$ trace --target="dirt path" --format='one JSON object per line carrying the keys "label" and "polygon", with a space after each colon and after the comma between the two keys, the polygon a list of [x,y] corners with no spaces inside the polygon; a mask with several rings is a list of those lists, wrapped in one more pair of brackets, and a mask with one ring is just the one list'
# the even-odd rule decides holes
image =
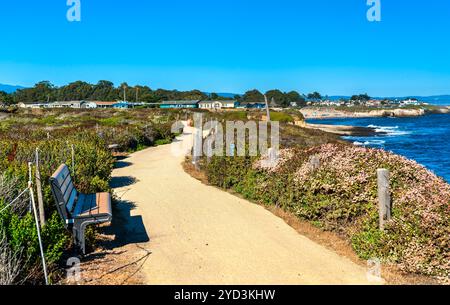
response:
{"label": "dirt path", "polygon": [[[300,235],[282,220],[263,208],[215,188],[204,185],[184,172],[181,163],[184,157],[176,157],[171,154],[171,145],[166,145],[148,149],[134,154],[119,163],[113,174],[114,193],[125,202],[119,205],[121,210],[125,209],[129,215],[123,221],[126,238],[151,251],[151,255],[142,267],[141,273],[146,284],[363,284],[367,282],[365,269]],[[135,205],[134,209],[129,209],[129,203]]]}

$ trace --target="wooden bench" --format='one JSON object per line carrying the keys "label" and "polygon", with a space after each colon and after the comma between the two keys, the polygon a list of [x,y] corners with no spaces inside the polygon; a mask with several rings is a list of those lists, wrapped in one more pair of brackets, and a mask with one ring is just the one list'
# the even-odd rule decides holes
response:
{"label": "wooden bench", "polygon": [[57,210],[64,221],[67,229],[71,229],[73,233],[75,244],[80,247],[83,254],[86,254],[85,239],[85,230],[88,225],[111,222],[112,218],[111,197],[110,193],[85,194],[79,193],[74,186],[70,172],[66,164],[62,164],[50,179],[50,182],[53,196],[57,205]]}

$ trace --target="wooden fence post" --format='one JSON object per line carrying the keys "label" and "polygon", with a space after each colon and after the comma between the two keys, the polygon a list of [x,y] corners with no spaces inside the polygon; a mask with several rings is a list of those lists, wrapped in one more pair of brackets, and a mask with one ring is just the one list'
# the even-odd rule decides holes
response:
{"label": "wooden fence post", "polygon": [[71,144],[71,157],[72,167],[72,171],[74,176],[76,175],[75,166],[75,151],[74,146],[75,145]]}
{"label": "wooden fence post", "polygon": [[39,217],[41,227],[45,226],[45,214],[43,198],[41,181],[41,177],[39,167],[39,150],[40,149],[36,148],[36,155],[35,159],[36,165],[36,186],[38,203]]}
{"label": "wooden fence post", "polygon": [[195,168],[198,172],[200,169],[200,157],[202,156],[203,146],[203,123],[202,114],[198,113],[194,113],[194,118],[193,122],[194,126],[193,141],[193,151],[192,149],[193,157],[193,163],[195,166]]}
{"label": "wooden fence post", "polygon": [[385,169],[378,169],[377,172],[378,191],[379,211],[379,226],[380,230],[384,230],[386,222],[391,219],[391,206],[390,183],[390,174],[389,170]]}
{"label": "wooden fence post", "polygon": [[320,160],[318,156],[317,155],[313,155],[310,159],[310,166],[313,172],[314,171],[315,171],[320,168]]}

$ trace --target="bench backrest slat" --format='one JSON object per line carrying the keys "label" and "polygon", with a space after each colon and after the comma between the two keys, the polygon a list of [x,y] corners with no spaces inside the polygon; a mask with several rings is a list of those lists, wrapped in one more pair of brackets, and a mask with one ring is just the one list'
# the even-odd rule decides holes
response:
{"label": "bench backrest slat", "polygon": [[72,212],[75,206],[76,196],[77,198],[78,193],[73,183],[70,173],[69,168],[63,163],[53,175],[50,179],[52,191],[56,201],[58,210],[61,215],[65,220],[69,219]]}

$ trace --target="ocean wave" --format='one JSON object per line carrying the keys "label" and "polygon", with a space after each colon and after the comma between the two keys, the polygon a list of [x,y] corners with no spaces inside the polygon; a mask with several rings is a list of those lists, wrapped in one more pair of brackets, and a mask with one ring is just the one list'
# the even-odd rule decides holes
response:
{"label": "ocean wave", "polygon": [[368,141],[362,142],[356,141],[352,144],[359,146],[383,146],[386,142],[387,141],[379,140],[370,140]]}
{"label": "ocean wave", "polygon": [[399,130],[399,126],[383,126],[371,125],[366,126],[369,128],[375,129],[375,132],[380,133],[384,133],[390,136],[397,136],[406,135],[410,134],[410,132]]}

